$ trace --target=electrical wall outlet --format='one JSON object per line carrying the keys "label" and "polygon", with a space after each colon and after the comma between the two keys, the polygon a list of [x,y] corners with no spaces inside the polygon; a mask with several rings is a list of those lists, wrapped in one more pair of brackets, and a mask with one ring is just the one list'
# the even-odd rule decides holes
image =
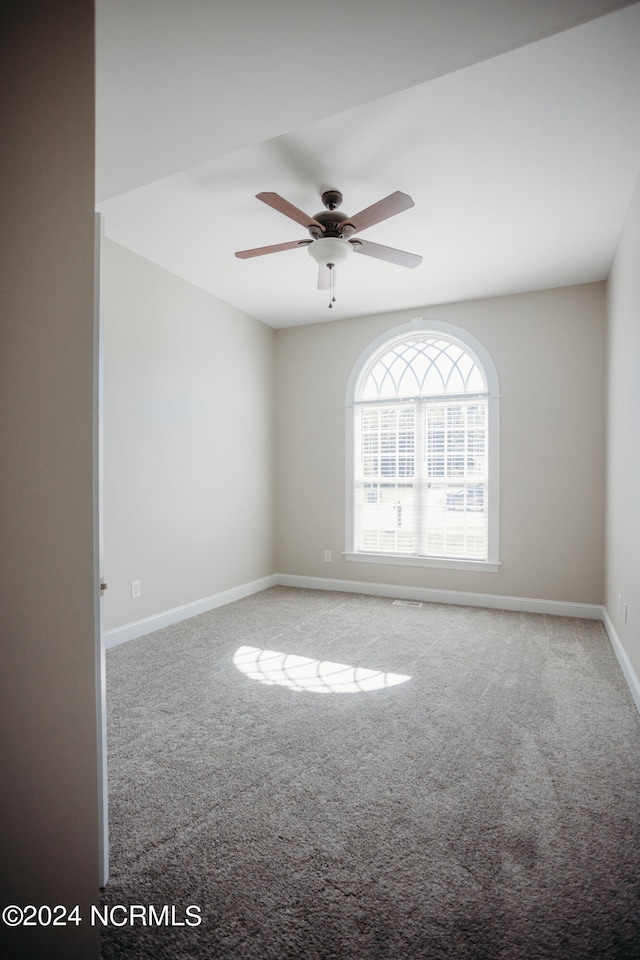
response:
{"label": "electrical wall outlet", "polygon": [[628,607],[626,603],[623,603],[622,608],[622,612],[623,620],[626,624],[628,620]]}
{"label": "electrical wall outlet", "polygon": [[325,550],[324,553],[324,561],[327,562],[332,562],[332,551],[330,550]]}
{"label": "electrical wall outlet", "polygon": [[131,587],[131,598],[133,599],[141,597],[141,581],[137,581],[132,581],[130,585]]}

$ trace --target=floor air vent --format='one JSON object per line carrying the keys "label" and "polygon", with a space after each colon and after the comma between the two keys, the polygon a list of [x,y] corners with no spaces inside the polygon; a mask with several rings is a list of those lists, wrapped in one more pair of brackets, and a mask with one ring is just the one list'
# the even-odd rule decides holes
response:
{"label": "floor air vent", "polygon": [[409,600],[401,599],[397,599],[393,601],[393,605],[398,605],[414,607],[422,607],[424,602]]}

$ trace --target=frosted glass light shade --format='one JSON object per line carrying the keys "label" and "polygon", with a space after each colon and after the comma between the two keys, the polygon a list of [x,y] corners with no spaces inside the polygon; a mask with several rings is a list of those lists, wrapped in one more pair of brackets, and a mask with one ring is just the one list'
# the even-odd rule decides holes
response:
{"label": "frosted glass light shade", "polygon": [[310,244],[307,249],[310,255],[319,265],[326,266],[330,264],[336,265],[345,261],[353,250],[353,248],[349,241],[338,237],[321,237]]}

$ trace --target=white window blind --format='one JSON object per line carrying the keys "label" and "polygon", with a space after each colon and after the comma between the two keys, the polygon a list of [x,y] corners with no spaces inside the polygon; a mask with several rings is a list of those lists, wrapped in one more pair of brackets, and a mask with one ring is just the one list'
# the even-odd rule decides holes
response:
{"label": "white window blind", "polygon": [[389,345],[372,359],[361,375],[354,403],[354,550],[361,553],[483,561],[488,559],[489,476],[488,471],[488,394],[485,376],[477,361],[460,342],[437,335],[406,337]]}

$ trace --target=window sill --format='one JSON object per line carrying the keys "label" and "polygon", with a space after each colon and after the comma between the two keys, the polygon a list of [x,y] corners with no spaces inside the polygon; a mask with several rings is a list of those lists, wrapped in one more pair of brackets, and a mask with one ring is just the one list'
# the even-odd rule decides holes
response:
{"label": "window sill", "polygon": [[472,571],[490,573],[497,573],[500,569],[500,563],[496,562],[462,559],[453,559],[433,557],[420,557],[411,555],[373,553],[353,553],[345,552],[343,555],[346,560],[358,562],[399,565],[407,565],[436,568],[465,571]]}

